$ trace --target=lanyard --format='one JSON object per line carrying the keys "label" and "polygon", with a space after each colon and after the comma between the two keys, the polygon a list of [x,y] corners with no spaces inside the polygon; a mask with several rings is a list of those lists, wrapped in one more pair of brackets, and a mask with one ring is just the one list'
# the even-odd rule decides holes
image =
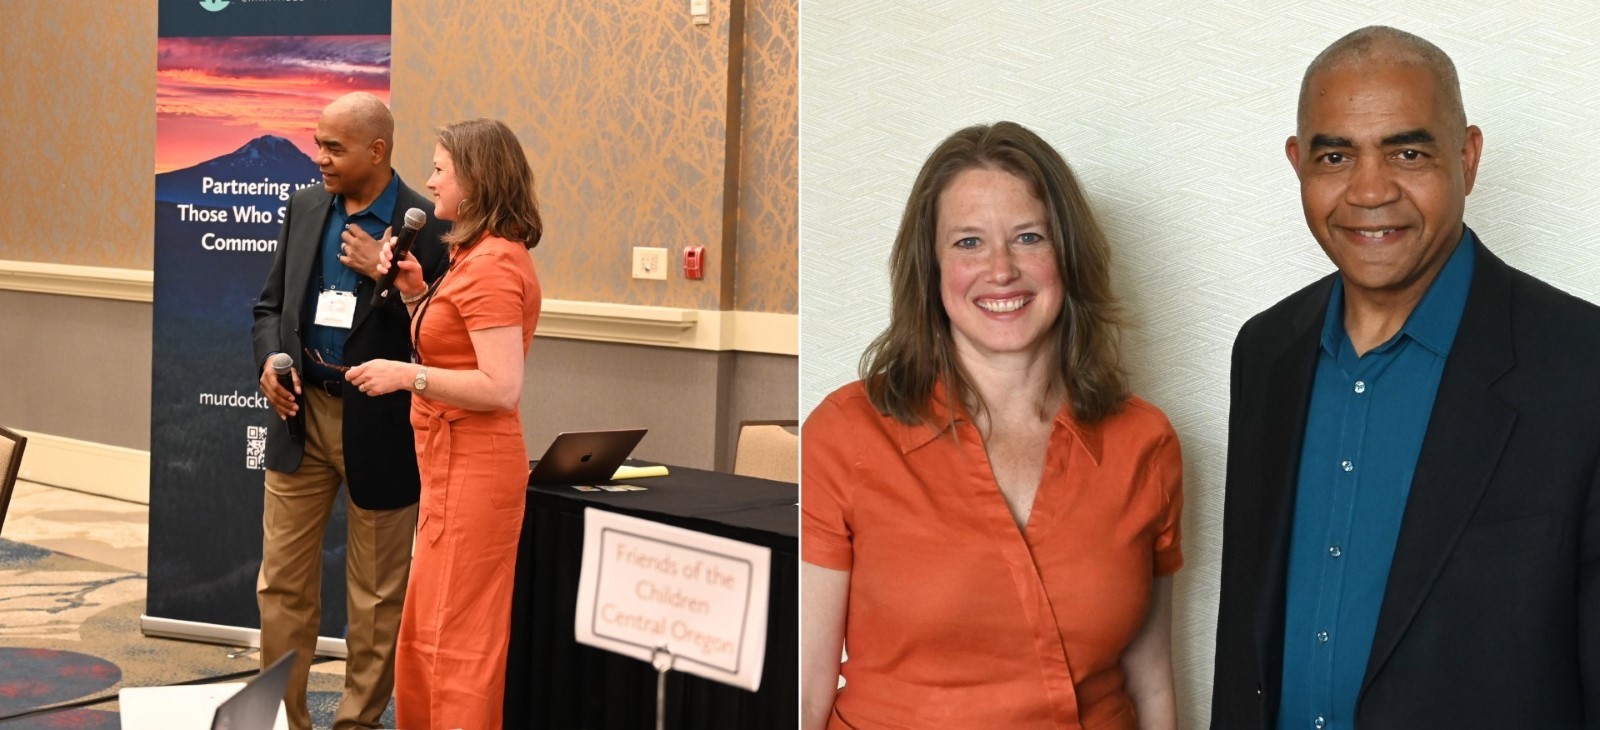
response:
{"label": "lanyard", "polygon": [[431,283],[425,296],[412,319],[411,359],[414,364],[421,364],[422,360],[420,352],[420,337],[422,322],[433,299],[444,280],[461,259],[453,259],[446,271]]}

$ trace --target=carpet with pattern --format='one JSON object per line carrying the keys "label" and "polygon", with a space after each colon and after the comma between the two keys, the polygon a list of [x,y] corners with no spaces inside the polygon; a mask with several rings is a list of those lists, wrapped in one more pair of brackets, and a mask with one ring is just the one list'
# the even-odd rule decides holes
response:
{"label": "carpet with pattern", "polygon": [[[259,666],[255,653],[232,658],[237,649],[209,644],[142,636],[138,623],[145,604],[146,578],[140,574],[29,544],[0,539],[0,729],[17,730],[32,728],[119,728],[116,693],[122,688],[216,681],[239,681]],[[330,727],[343,682],[340,674],[312,672],[308,700],[316,727]],[[384,725],[393,725],[392,705]]]}

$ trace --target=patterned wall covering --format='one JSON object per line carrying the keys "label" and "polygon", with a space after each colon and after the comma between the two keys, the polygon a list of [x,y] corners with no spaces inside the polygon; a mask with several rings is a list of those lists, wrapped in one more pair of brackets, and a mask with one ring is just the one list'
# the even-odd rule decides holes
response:
{"label": "patterned wall covering", "polygon": [[798,313],[798,199],[796,185],[798,158],[797,38],[798,0],[745,0],[746,13],[744,55],[744,104],[738,230],[739,244],[735,310]]}
{"label": "patterned wall covering", "polygon": [[1244,319],[1332,269],[1305,229],[1294,177],[1282,151],[1292,132],[1298,82],[1308,61],[1330,41],[1364,24],[1387,23],[1425,36],[1450,53],[1459,67],[1468,117],[1484,129],[1485,147],[1476,189],[1467,202],[1467,221],[1502,258],[1584,298],[1600,302],[1600,140],[1592,132],[1600,110],[1600,12],[1588,1],[1526,2],[1448,0],[1401,6],[1379,0],[1309,0],[1289,4],[1164,1],[1017,3],[993,0],[906,3],[805,0],[802,7],[802,414],[833,388],[854,378],[857,356],[887,320],[887,252],[915,171],[939,139],[965,124],[1010,118],[1031,126],[1061,150],[1078,173],[1113,244],[1115,281],[1134,325],[1125,332],[1136,390],[1167,411],[1184,443],[1188,505],[1185,516],[1186,567],[1177,578],[1175,657],[1184,727],[1203,727],[1209,705],[1222,503],[1229,355],[1232,339]]}
{"label": "patterned wall covering", "polygon": [[[711,2],[711,24],[694,26],[686,3],[615,0],[576,3],[460,4],[446,0],[412,0],[396,3],[393,99],[397,114],[397,169],[413,176],[425,175],[432,150],[432,126],[477,115],[502,118],[514,128],[532,156],[546,219],[546,236],[535,253],[546,297],[718,309],[722,248],[729,16],[729,2]],[[628,276],[633,246],[664,246],[677,251],[689,244],[705,245],[709,258],[704,280],[691,282],[672,270],[667,281],[633,280]]]}
{"label": "patterned wall covering", "polygon": [[66,0],[59,2],[5,2],[5,41],[0,46],[0,170],[0,199],[8,202],[9,214],[0,235],[0,259],[142,269],[151,269],[154,208],[155,67],[157,19],[155,2],[107,3],[96,0]]}
{"label": "patterned wall covering", "polygon": [[[572,3],[394,0],[393,99],[398,120],[396,166],[408,183],[420,188],[430,169],[434,125],[477,116],[501,117],[513,126],[532,155],[547,222],[547,237],[535,253],[547,297],[712,309],[734,307],[719,298],[722,239],[730,1],[712,0],[710,25],[693,26],[685,2],[605,1]],[[0,88],[0,131],[8,141],[0,158],[14,174],[0,177],[0,192],[21,214],[0,235],[0,259],[143,269],[151,268],[156,20],[155,3],[64,2],[7,4],[8,41],[0,46],[5,82]],[[738,307],[756,311],[797,312],[795,162],[797,127],[795,112],[797,10],[794,0],[748,0],[750,19],[747,130],[741,198],[754,206],[740,218],[739,239],[752,242],[740,274]],[[692,242],[708,246],[706,279],[688,282],[675,269],[667,281],[636,281],[628,275],[634,245],[683,246]]]}

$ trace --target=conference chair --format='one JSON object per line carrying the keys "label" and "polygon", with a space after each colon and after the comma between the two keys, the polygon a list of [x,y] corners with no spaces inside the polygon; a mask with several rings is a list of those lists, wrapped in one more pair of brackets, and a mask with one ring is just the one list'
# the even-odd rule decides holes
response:
{"label": "conference chair", "polygon": [[20,470],[21,460],[27,439],[19,434],[0,426],[0,530],[2,530],[13,492]]}
{"label": "conference chair", "polygon": [[735,456],[733,474],[789,482],[798,482],[799,462],[799,436],[792,430],[798,428],[797,420],[741,421]]}

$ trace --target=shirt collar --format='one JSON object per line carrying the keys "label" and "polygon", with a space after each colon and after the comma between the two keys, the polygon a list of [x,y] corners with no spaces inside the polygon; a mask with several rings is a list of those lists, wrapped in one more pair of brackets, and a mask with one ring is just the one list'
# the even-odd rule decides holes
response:
{"label": "shirt collar", "polygon": [[[902,453],[909,453],[926,445],[952,429],[956,423],[972,421],[964,406],[948,404],[947,392],[944,382],[936,384],[931,398],[930,417],[926,421],[913,425],[907,425],[891,418]],[[1064,428],[1073,436],[1073,440],[1097,466],[1101,462],[1102,444],[1100,429],[1094,425],[1080,423],[1073,416],[1070,402],[1064,402],[1053,419],[1057,427]]]}
{"label": "shirt collar", "polygon": [[[400,184],[399,174],[391,172],[391,179],[379,196],[366,209],[346,215],[346,219],[354,218],[364,214],[370,215],[378,219],[386,226],[392,225],[392,219],[398,195],[398,188]],[[340,194],[335,194],[332,201],[335,210],[344,216],[344,196]]]}
{"label": "shirt collar", "polygon": [[[1462,237],[1438,275],[1397,334],[1379,348],[1383,348],[1406,335],[1442,358],[1448,355],[1461,320],[1472,279],[1477,239],[1471,229],[1464,226]],[[1349,338],[1343,327],[1343,277],[1335,277],[1322,331],[1321,345],[1326,352],[1337,357],[1340,346]]]}

